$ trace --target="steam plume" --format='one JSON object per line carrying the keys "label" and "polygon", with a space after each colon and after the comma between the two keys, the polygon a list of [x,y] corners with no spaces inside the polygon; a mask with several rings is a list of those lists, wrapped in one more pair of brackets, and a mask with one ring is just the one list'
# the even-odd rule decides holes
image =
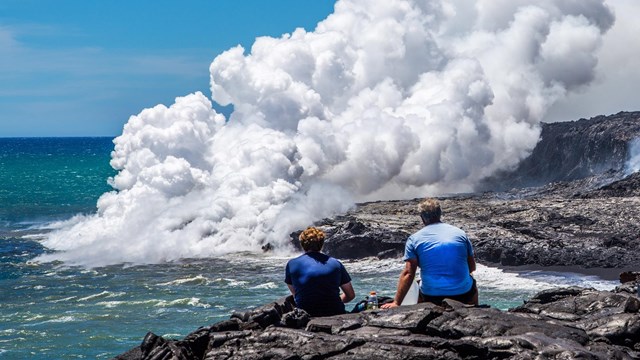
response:
{"label": "steam plume", "polygon": [[235,111],[228,120],[213,110],[210,100],[200,93],[178,98],[169,108],[159,105],[131,117],[116,141],[111,163],[120,173],[111,181],[116,191],[101,196],[96,215],[72,219],[50,234],[44,245],[62,252],[42,257],[95,266],[123,262],[143,263],[175,260],[181,258],[214,256],[237,251],[254,251],[267,241],[285,251],[289,233],[319,219],[348,209],[354,201],[411,197],[472,190],[475,183],[497,170],[515,166],[536,144],[540,131],[539,124],[547,109],[557,100],[589,84],[594,76],[595,52],[614,18],[602,0],[367,1],[339,0],[333,13],[312,32],[298,29],[279,38],[258,37],[249,52],[239,46],[217,56],[210,66],[212,99],[222,105],[233,104]]}
{"label": "steam plume", "polygon": [[625,171],[627,175],[640,171],[640,138],[636,138],[629,142],[628,160],[626,164]]}

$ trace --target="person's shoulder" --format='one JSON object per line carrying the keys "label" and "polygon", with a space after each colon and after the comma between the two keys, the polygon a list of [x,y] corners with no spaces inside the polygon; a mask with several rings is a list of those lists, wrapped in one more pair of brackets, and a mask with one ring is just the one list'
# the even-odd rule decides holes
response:
{"label": "person's shoulder", "polygon": [[449,231],[458,233],[458,234],[466,236],[466,235],[465,231],[458,227],[447,223],[442,223],[441,222],[442,226],[446,227]]}
{"label": "person's shoulder", "polygon": [[295,257],[288,260],[287,264],[291,264],[300,262],[305,260],[304,259],[306,254],[304,254],[304,253],[300,255]]}

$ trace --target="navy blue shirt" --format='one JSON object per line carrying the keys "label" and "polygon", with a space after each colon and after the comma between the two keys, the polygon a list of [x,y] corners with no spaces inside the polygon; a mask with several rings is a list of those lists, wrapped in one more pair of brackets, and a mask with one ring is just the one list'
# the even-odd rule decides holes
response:
{"label": "navy blue shirt", "polygon": [[297,307],[301,308],[312,316],[328,316],[346,313],[345,309],[340,297],[340,286],[350,282],[351,278],[342,264],[338,260],[320,252],[308,252],[300,256],[289,261],[286,266],[285,277],[285,283],[292,285],[295,291],[295,300]]}

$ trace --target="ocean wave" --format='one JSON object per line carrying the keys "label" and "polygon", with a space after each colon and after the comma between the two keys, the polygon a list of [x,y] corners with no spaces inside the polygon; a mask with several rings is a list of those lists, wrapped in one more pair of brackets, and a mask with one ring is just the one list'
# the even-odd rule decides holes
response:
{"label": "ocean wave", "polygon": [[209,279],[202,275],[197,275],[197,276],[178,279],[163,283],[156,284],[162,286],[185,285],[208,285],[209,283]]}
{"label": "ocean wave", "polygon": [[155,299],[142,300],[124,301],[107,301],[99,302],[95,305],[102,306],[109,308],[115,308],[127,306],[134,306],[145,305],[154,307],[165,308],[185,306],[193,307],[208,308],[212,307],[209,304],[201,302],[199,298],[182,298],[180,299],[171,300]]}
{"label": "ocean wave", "polygon": [[276,289],[279,287],[276,283],[272,282],[268,282],[250,288],[253,289]]}
{"label": "ocean wave", "polygon": [[362,274],[373,273],[384,273],[397,271],[399,273],[405,265],[400,259],[378,259],[373,257],[355,260],[340,260],[348,270],[349,272]]}
{"label": "ocean wave", "polygon": [[78,302],[82,302],[91,300],[99,298],[110,298],[122,296],[126,294],[127,293],[121,292],[117,292],[103,291],[103,292],[96,294],[94,294],[78,299]]}
{"label": "ocean wave", "polygon": [[26,324],[23,326],[36,326],[53,323],[65,323],[76,322],[81,320],[73,316],[67,316],[63,316],[31,324]]}
{"label": "ocean wave", "polygon": [[195,298],[191,297],[193,298],[186,298],[178,299],[171,301],[163,301],[159,304],[155,306],[164,307],[173,307],[181,305],[183,306],[186,305],[193,307],[209,308],[212,307],[208,304],[200,302],[200,298]]}
{"label": "ocean wave", "polygon": [[214,281],[218,283],[226,283],[224,284],[230,287],[243,287],[248,284],[248,281],[240,280],[225,278],[216,278]]}
{"label": "ocean wave", "polygon": [[65,302],[73,300],[77,298],[76,296],[70,296],[72,297],[68,297],[55,300],[51,300],[48,302],[53,303],[58,303]]}
{"label": "ocean wave", "polygon": [[147,300],[143,300],[125,301],[121,300],[115,301],[117,300],[111,301],[102,301],[95,304],[98,306],[103,306],[107,308],[115,308],[124,306],[128,306],[147,305],[154,306],[163,300],[155,299],[149,299]]}

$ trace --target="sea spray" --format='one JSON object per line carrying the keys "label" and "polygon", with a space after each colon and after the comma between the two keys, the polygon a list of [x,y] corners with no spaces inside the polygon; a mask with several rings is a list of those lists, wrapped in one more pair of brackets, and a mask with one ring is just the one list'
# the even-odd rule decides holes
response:
{"label": "sea spray", "polygon": [[44,246],[61,251],[41,256],[38,261],[62,260],[70,264],[97,266],[118,263],[156,263],[187,258],[210,257],[241,251],[258,251],[267,241],[278,252],[288,252],[289,234],[321,218],[347,210],[355,201],[403,198],[472,190],[476,182],[498,170],[514,166],[536,145],[540,131],[539,124],[548,108],[556,101],[591,82],[597,62],[596,53],[604,33],[611,27],[614,17],[603,1],[574,2],[525,0],[505,3],[495,12],[496,1],[384,0],[368,2],[337,0],[334,12],[310,33],[300,28],[279,38],[258,37],[249,52],[239,46],[218,55],[210,66],[212,99],[220,105],[233,104],[234,111],[228,119],[214,110],[211,101],[200,92],[179,98],[170,107],[159,105],[132,116],[115,142],[111,164],[119,173],[110,181],[115,190],[100,197],[97,214],[72,221],[47,235]]}

